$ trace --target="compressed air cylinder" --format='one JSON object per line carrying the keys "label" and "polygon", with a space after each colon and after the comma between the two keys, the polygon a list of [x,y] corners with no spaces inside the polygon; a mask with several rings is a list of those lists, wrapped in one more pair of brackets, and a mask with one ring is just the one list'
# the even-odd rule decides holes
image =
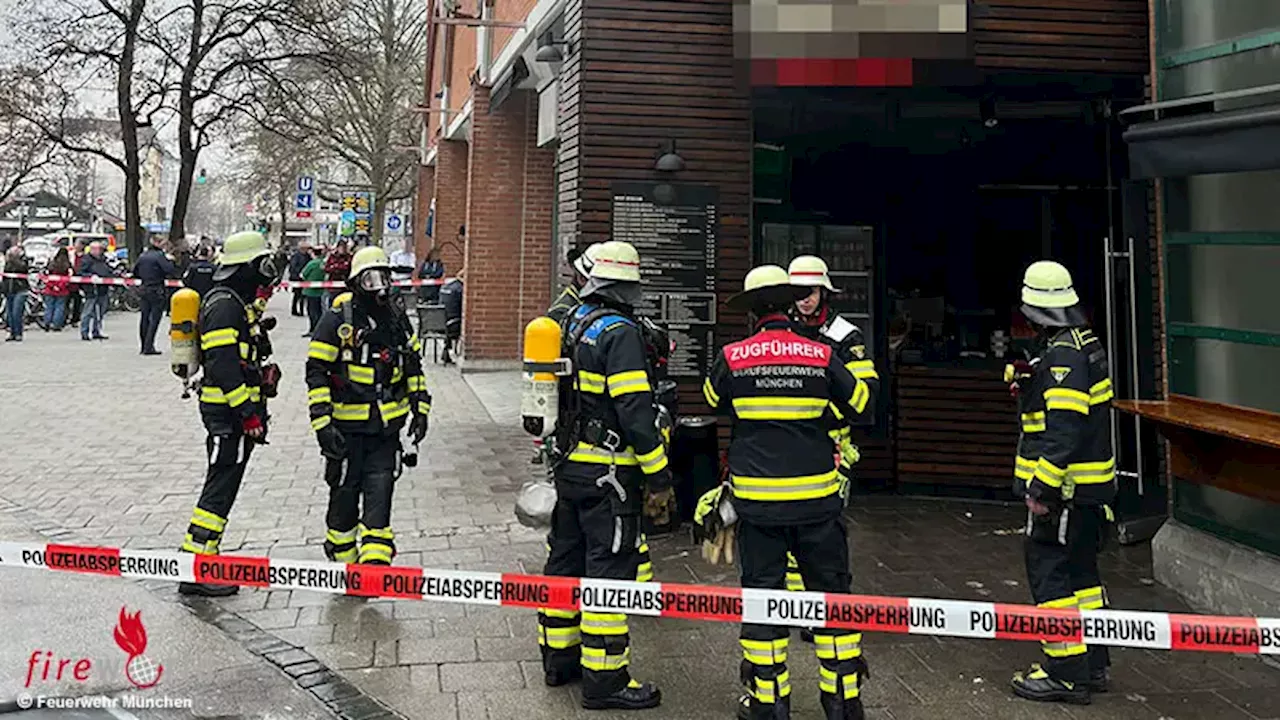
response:
{"label": "compressed air cylinder", "polygon": [[524,387],[521,399],[522,424],[526,432],[538,437],[544,437],[552,432],[558,412],[558,378],[550,368],[559,360],[561,347],[561,327],[553,320],[545,316],[536,318],[526,325],[524,337]]}
{"label": "compressed air cylinder", "polygon": [[170,299],[170,313],[171,321],[170,338],[171,370],[178,377],[185,380],[192,378],[199,369],[199,355],[197,326],[201,295],[191,288],[183,288],[176,291]]}

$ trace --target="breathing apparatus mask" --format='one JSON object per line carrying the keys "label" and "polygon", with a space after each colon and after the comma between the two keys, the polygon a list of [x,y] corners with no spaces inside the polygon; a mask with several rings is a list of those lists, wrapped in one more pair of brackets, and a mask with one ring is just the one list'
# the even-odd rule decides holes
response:
{"label": "breathing apparatus mask", "polygon": [[377,298],[381,303],[385,303],[389,295],[391,287],[391,278],[389,269],[376,267],[363,271],[356,279],[356,289],[363,294]]}

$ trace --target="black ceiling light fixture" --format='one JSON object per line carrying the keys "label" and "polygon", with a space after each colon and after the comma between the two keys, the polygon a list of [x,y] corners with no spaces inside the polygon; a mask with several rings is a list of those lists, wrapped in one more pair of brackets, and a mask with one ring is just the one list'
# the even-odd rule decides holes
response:
{"label": "black ceiling light fixture", "polygon": [[656,159],[654,166],[654,170],[661,172],[670,173],[679,172],[685,169],[685,161],[676,151],[676,144],[674,140],[668,140],[662,146],[660,155]]}

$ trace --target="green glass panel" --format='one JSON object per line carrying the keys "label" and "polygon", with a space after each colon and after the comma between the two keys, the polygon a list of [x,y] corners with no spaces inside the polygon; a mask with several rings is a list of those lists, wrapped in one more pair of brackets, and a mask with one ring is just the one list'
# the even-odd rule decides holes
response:
{"label": "green glass panel", "polygon": [[[1223,403],[1280,413],[1280,383],[1274,380],[1276,369],[1280,367],[1280,347],[1198,337],[1172,336],[1169,340],[1169,378],[1171,392]],[[1173,336],[1178,327],[1172,326],[1169,333]]]}
{"label": "green glass panel", "polygon": [[1157,0],[1158,34],[1160,53],[1165,56],[1178,52],[1225,42],[1238,37],[1257,33],[1269,29],[1280,29],[1280,3],[1263,0]]}
{"label": "green glass panel", "polygon": [[1280,333],[1280,258],[1280,246],[1172,245],[1167,248],[1167,281],[1169,285],[1168,318],[1171,322],[1276,333]]}
{"label": "green glass panel", "polygon": [[[1205,60],[1161,71],[1161,100],[1173,100],[1196,95],[1246,89],[1274,84],[1280,76],[1280,55],[1273,46]],[[1258,105],[1259,99],[1254,98],[1237,101],[1242,105]],[[1232,109],[1232,103],[1223,103],[1222,109]]]}
{"label": "green glass panel", "polygon": [[1174,477],[1173,516],[1179,521],[1210,533],[1274,555],[1280,555],[1280,524],[1275,521],[1280,515],[1280,506],[1213,487],[1188,482]]}

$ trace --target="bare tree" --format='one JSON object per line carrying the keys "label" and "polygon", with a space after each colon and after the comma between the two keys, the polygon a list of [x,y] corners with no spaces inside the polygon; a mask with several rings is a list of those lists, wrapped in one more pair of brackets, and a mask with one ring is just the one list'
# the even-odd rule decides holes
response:
{"label": "bare tree", "polygon": [[374,0],[352,3],[330,0],[326,7],[335,9],[331,21],[313,30],[315,40],[328,50],[319,61],[311,58],[291,64],[285,76],[288,83],[274,87],[275,119],[286,127],[297,128],[294,133],[314,137],[323,150],[356,171],[374,191],[375,201],[372,233],[380,240],[386,203],[411,196],[416,178],[420,122],[412,111],[420,99],[425,57],[427,4],[419,0]]}
{"label": "bare tree", "polygon": [[[141,155],[144,149],[139,130],[154,128],[167,109],[165,101],[171,92],[171,64],[166,58],[148,53],[139,41],[149,0],[20,0],[18,16],[23,17],[23,36],[34,40],[28,64],[26,91],[47,101],[20,105],[15,112],[24,120],[33,124],[46,138],[69,151],[97,156],[120,169],[125,177],[124,203],[127,247],[135,258],[143,246],[139,196],[141,185]],[[102,121],[87,122],[77,103],[77,94],[101,78],[112,82],[116,128],[106,129]],[[105,135],[120,140],[119,153],[100,137]]]}
{"label": "bare tree", "polygon": [[298,41],[311,27],[325,19],[314,12],[319,8],[306,0],[180,0],[168,13],[148,23],[141,36],[178,70],[174,91],[179,165],[178,180],[171,213],[171,237],[180,238],[185,234],[185,220],[200,153],[221,133],[229,130],[236,119],[261,116],[260,88],[288,60],[306,56],[307,43]]}
{"label": "bare tree", "polygon": [[318,171],[326,159],[323,149],[315,138],[285,136],[265,128],[255,127],[248,132],[242,146],[236,174],[243,179],[243,187],[246,197],[262,198],[280,214],[282,226],[291,211],[298,176]]}
{"label": "bare tree", "polygon": [[58,159],[58,146],[47,139],[43,132],[17,114],[14,101],[20,98],[21,81],[12,72],[6,71],[0,78],[0,204],[40,178],[42,172]]}

